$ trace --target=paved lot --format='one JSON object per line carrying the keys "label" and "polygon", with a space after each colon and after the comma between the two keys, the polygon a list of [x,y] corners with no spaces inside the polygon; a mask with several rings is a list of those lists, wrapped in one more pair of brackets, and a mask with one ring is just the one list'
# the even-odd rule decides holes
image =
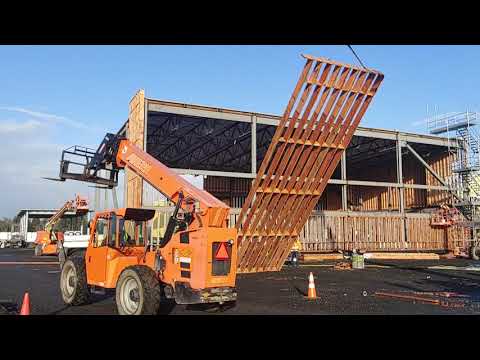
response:
{"label": "paved lot", "polygon": [[[426,261],[369,261],[365,270],[334,270],[331,263],[305,264],[297,269],[287,268],[277,273],[248,274],[238,276],[237,285],[239,296],[236,307],[226,310],[223,314],[413,314],[480,314],[480,272],[475,268],[480,265],[472,261],[458,260]],[[96,295],[92,304],[78,307],[67,307],[63,304],[59,290],[59,266],[52,257],[34,258],[32,249],[0,249],[0,301],[21,304],[24,291],[29,291],[31,300],[32,314],[117,314],[113,294]],[[410,301],[380,298],[373,294],[378,291],[403,292],[408,295],[418,292],[455,292],[466,295],[463,308],[446,307]],[[176,305],[170,302],[163,305],[162,314],[210,314],[196,307]],[[314,273],[317,293],[321,298],[313,302],[304,299],[308,283],[308,275],[310,271]],[[432,266],[452,266],[458,269],[428,269]],[[458,270],[468,266],[470,270]]]}

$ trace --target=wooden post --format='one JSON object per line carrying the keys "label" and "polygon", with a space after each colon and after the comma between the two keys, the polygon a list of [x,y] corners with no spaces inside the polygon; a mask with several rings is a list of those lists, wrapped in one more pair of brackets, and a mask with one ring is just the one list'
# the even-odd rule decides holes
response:
{"label": "wooden post", "polygon": [[[135,95],[130,102],[129,107],[128,134],[128,139],[133,143],[142,149],[145,149],[146,144],[145,143],[146,123],[145,118],[146,114],[145,97],[144,90],[139,90]],[[125,180],[127,184],[127,203],[127,207],[135,207],[137,208],[142,207],[143,189],[143,182],[142,178],[126,168],[125,173]]]}

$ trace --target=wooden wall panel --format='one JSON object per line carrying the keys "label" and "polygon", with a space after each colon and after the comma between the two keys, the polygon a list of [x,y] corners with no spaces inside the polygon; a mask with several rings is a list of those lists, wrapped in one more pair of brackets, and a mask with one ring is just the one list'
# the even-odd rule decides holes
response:
{"label": "wooden wall panel", "polygon": [[363,186],[349,186],[347,195],[348,197],[348,210],[355,211],[391,211],[399,209],[399,204],[398,189],[396,188],[373,187]]}
{"label": "wooden wall panel", "polygon": [[294,242],[298,239],[299,233],[317,204],[353,135],[383,80],[383,74],[373,70],[335,62],[328,59],[305,56],[306,63],[265,156],[237,221],[239,272],[278,271],[282,266]]}
{"label": "wooden wall panel", "polygon": [[[134,143],[142,149],[144,149],[145,123],[145,97],[144,90],[139,90],[131,100],[129,106],[129,112],[127,133],[129,140]],[[143,179],[126,168],[125,172],[126,192],[126,207],[142,207],[143,185]]]}
{"label": "wooden wall panel", "polygon": [[316,211],[325,210],[340,210],[342,209],[341,186],[329,184],[321,196],[320,199],[315,208]]}
{"label": "wooden wall panel", "polygon": [[[455,159],[455,155],[445,152],[434,156],[428,162],[435,172],[448,182],[452,181],[452,163]],[[444,203],[451,203],[451,195],[444,191],[432,190],[428,190],[426,196],[426,205],[431,206],[440,205]],[[438,181],[431,173],[426,170],[426,183],[429,185],[440,185]]]}
{"label": "wooden wall panel", "polygon": [[[312,213],[300,234],[300,238],[304,252],[330,252],[344,250],[361,249],[367,251],[437,251],[441,252],[454,249],[455,246],[468,248],[469,231],[459,225],[448,229],[430,227],[430,214],[406,214],[404,220],[400,214],[390,213],[373,213],[329,211]],[[406,236],[403,235],[404,221],[406,222]]]}
{"label": "wooden wall panel", "polygon": [[213,176],[207,176],[204,181],[204,189],[209,192],[216,196],[215,194],[225,194],[233,196],[246,196],[250,190],[252,179],[240,178],[225,177]]}
{"label": "wooden wall panel", "polygon": [[[425,184],[425,172],[426,170],[422,164],[415,158],[410,154],[405,156],[404,154],[402,163],[404,168],[402,169],[403,175],[403,180],[405,184]],[[422,189],[417,189],[405,188],[405,209],[422,208],[426,206],[426,191]]]}
{"label": "wooden wall panel", "polygon": [[[406,235],[402,234],[404,230],[402,215],[395,213],[376,213],[332,211],[315,211],[311,215],[299,235],[302,246],[302,251],[306,253],[326,253],[344,250],[361,249],[367,251],[393,252],[398,251],[434,251],[438,252],[453,251],[455,247],[468,248],[470,235],[467,228],[456,226],[447,229],[436,228],[430,227],[430,215],[419,213],[406,214],[405,218],[406,226]],[[229,227],[235,227],[239,217],[240,209],[236,208],[230,210]],[[171,215],[174,207],[159,209]]]}
{"label": "wooden wall panel", "polygon": [[[394,188],[379,188],[363,186],[349,186],[348,193],[348,199],[349,209],[353,211],[381,211],[394,210],[399,208],[399,199],[398,190]],[[450,195],[447,191],[417,189],[405,188],[405,209],[417,209],[440,205],[441,203],[450,203]],[[441,185],[419,161],[411,155],[404,155],[403,160],[403,180],[405,184],[414,184]],[[349,179],[372,181],[379,179],[389,182],[396,182],[396,173],[395,164],[386,163],[382,163],[376,168],[360,168],[348,169]],[[427,158],[427,163],[441,176],[448,181],[452,178],[451,165],[455,155],[445,152]]]}

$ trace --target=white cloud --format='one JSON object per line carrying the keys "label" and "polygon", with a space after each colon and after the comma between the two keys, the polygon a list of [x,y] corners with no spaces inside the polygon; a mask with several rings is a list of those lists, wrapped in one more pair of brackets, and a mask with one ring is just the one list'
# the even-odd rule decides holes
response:
{"label": "white cloud", "polygon": [[[0,110],[12,111],[27,117],[26,119],[16,119],[0,120],[0,134],[2,138],[2,149],[0,153],[0,161],[2,165],[0,180],[0,187],[2,191],[2,200],[0,204],[0,216],[13,217],[22,208],[57,208],[76,194],[80,194],[89,197],[93,205],[94,191],[90,184],[75,181],[57,182],[42,179],[42,177],[58,177],[60,161],[62,150],[72,145],[70,141],[61,136],[57,136],[59,130],[62,135],[69,129],[59,129],[66,126],[76,128],[75,137],[80,136],[82,132],[88,133],[87,138],[94,142],[98,134],[92,136],[91,131],[99,130],[70,120],[62,116],[15,107],[0,107]],[[122,188],[118,187],[117,192],[120,203],[122,203],[123,195]],[[110,195],[109,207],[112,207]]]}
{"label": "white cloud", "polygon": [[413,127],[426,126],[428,121],[427,119],[423,119],[421,120],[415,121],[411,123],[412,128]]}
{"label": "white cloud", "polygon": [[0,110],[15,112],[25,114],[33,117],[39,119],[50,122],[57,123],[73,127],[79,129],[89,130],[93,128],[81,122],[75,121],[64,116],[42,112],[40,112],[20,107],[3,106],[5,107],[0,107]]}
{"label": "white cloud", "polygon": [[[2,202],[0,202],[0,217],[14,217],[20,209],[31,208],[57,208],[77,194],[87,197],[93,210],[94,202],[94,191],[93,184],[70,180],[63,182],[50,181],[42,178],[47,177],[58,178],[61,152],[65,147],[64,145],[45,142],[49,137],[45,135],[32,133],[25,136],[20,140],[7,136],[3,143],[3,149],[0,153],[0,161],[3,165],[0,180],[0,188],[2,188]],[[104,191],[101,191],[100,202],[101,208],[107,207],[112,209],[113,205],[110,190],[108,196],[108,204],[104,205]],[[121,181],[117,189],[117,196],[121,206],[123,202],[123,188]]]}
{"label": "white cloud", "polygon": [[30,120],[22,122],[18,121],[10,121],[0,121],[0,134],[13,134],[18,133],[23,134],[21,133],[29,132],[38,128],[42,125],[40,121],[34,120]]}

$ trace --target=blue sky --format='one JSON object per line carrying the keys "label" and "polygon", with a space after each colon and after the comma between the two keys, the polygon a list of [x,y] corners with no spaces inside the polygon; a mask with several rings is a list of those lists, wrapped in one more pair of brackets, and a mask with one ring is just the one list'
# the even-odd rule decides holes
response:
{"label": "blue sky", "polygon": [[[13,216],[19,208],[34,207],[55,207],[71,196],[72,192],[93,191],[81,183],[60,184],[41,180],[40,176],[55,176],[58,172],[58,161],[62,148],[74,144],[96,146],[106,131],[116,131],[128,117],[128,101],[139,88],[145,88],[147,97],[276,114],[282,113],[304,64],[301,52],[356,64],[356,60],[345,45],[333,46],[0,46],[0,131],[4,144],[0,157],[3,175],[0,184],[6,191],[0,206],[0,216]],[[384,82],[362,122],[363,126],[419,132],[427,131],[421,121],[426,115],[426,105],[437,105],[440,112],[475,110],[479,108],[478,90],[480,50],[478,46],[358,46],[353,47],[367,66],[380,70],[385,74]]]}

